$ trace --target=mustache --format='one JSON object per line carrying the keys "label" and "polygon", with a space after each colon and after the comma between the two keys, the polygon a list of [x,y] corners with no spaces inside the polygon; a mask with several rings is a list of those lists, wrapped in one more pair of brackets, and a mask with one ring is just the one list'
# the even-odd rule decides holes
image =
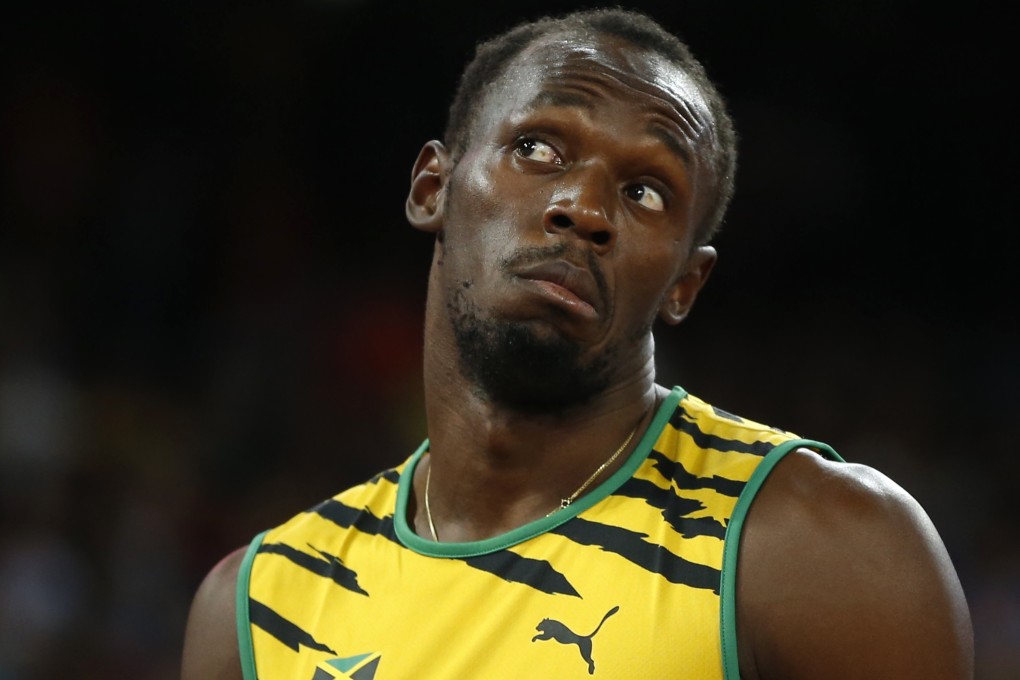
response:
{"label": "mustache", "polygon": [[562,259],[577,266],[583,263],[594,279],[603,303],[608,303],[609,299],[607,281],[597,257],[590,249],[572,247],[566,243],[560,243],[550,246],[535,246],[523,248],[501,260],[499,264],[502,271],[509,271],[558,259]]}

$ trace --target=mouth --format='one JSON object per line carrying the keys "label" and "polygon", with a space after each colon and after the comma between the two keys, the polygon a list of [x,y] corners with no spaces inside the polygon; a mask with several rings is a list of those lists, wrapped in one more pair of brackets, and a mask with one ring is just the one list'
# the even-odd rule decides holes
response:
{"label": "mouth", "polygon": [[523,280],[536,289],[543,295],[550,298],[569,311],[590,319],[598,318],[601,305],[601,298],[598,284],[595,278],[589,270],[581,268],[562,260],[555,260],[530,266],[516,273],[516,277]]}

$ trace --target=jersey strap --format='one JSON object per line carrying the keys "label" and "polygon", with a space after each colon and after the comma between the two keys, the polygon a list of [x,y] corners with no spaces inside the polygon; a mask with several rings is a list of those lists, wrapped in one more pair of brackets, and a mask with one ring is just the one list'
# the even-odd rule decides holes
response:
{"label": "jersey strap", "polygon": [[757,467],[741,492],[725,532],[722,576],[720,589],[721,605],[720,624],[725,680],[740,680],[736,624],[736,578],[741,532],[748,512],[757,494],[775,466],[791,452],[799,448],[812,449],[827,459],[839,462],[845,462],[830,445],[813,440],[803,439],[793,439],[777,446],[769,452]]}

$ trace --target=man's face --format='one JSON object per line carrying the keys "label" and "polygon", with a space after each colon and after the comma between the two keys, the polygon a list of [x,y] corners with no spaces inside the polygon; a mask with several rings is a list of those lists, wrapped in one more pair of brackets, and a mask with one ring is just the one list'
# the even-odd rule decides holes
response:
{"label": "man's face", "polygon": [[[711,117],[701,95],[685,74],[652,53],[609,38],[576,40],[562,35],[545,38],[522,52],[486,99],[469,136],[469,145],[449,176],[441,242],[433,274],[448,309],[466,374],[491,396],[524,407],[583,402],[615,382],[645,372],[652,356],[651,324],[675,295],[687,264],[698,207],[696,193],[707,180],[698,157]],[[704,277],[692,284],[691,302]]]}

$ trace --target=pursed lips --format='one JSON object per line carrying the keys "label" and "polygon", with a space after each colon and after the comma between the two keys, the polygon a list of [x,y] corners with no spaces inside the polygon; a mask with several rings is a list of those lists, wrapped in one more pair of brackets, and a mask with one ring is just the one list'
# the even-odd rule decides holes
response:
{"label": "pursed lips", "polygon": [[584,312],[586,316],[597,315],[601,307],[601,298],[596,280],[589,270],[578,267],[563,260],[555,260],[532,265],[515,273],[520,278],[542,284],[545,289],[561,298],[568,303],[579,303],[579,311]]}

